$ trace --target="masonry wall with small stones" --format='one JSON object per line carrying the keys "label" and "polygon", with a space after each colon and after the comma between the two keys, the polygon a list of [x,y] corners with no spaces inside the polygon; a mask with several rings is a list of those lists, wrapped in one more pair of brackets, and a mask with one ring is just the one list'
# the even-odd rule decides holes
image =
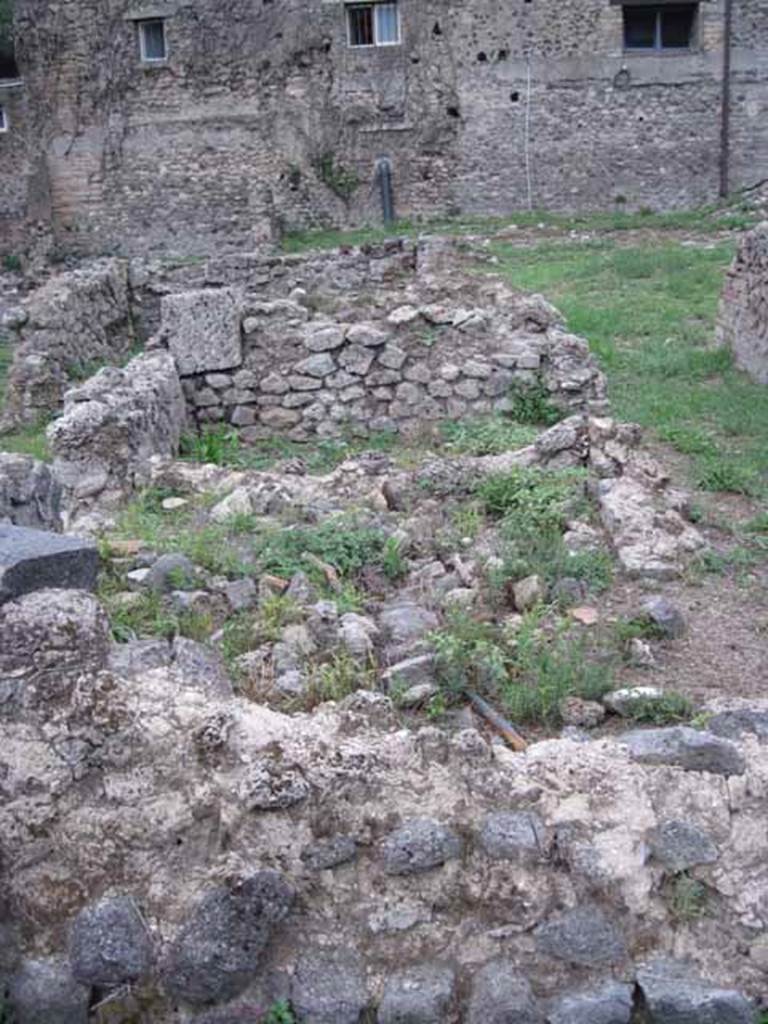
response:
{"label": "masonry wall with small stones", "polygon": [[[691,52],[657,55],[624,52],[621,7],[604,0],[574,0],[556,5],[490,0],[400,0],[403,45],[355,49],[347,45],[343,2],[310,0],[255,5],[245,0],[203,0],[197,4],[165,3],[169,59],[154,66],[139,63],[135,17],[159,10],[147,0],[64,0],[58,5],[16,0],[18,48],[29,113],[13,129],[30,138],[23,168],[0,169],[0,217],[17,219],[25,211],[16,191],[26,172],[29,195],[40,195],[40,181],[50,183],[50,216],[62,245],[94,251],[217,250],[246,246],[270,236],[274,229],[366,222],[382,216],[374,165],[384,155],[392,161],[396,210],[400,215],[431,216],[453,212],[504,213],[529,205],[565,209],[679,207],[717,197],[725,0],[702,0]],[[735,0],[731,116],[731,188],[753,185],[768,173],[768,12],[757,0]]]}
{"label": "masonry wall with small stones", "polygon": [[733,352],[736,364],[760,384],[768,384],[768,222],[764,222],[742,237],[735,257],[726,277],[720,303],[717,330],[720,343],[729,346]]}
{"label": "masonry wall with small stones", "polygon": [[[281,260],[270,261],[264,269],[274,295],[274,280],[283,280],[282,298],[265,297],[263,288],[250,295],[235,286],[168,293],[162,300],[162,321],[157,341],[169,346],[181,376],[192,422],[202,425],[229,421],[249,441],[280,433],[300,441],[311,435],[336,436],[350,430],[363,436],[372,431],[409,432],[432,421],[463,418],[511,410],[515,388],[543,387],[549,399],[566,409],[599,411],[605,408],[605,384],[584,340],[566,333],[558,313],[540,297],[520,295],[493,278],[477,282],[463,278],[457,262],[452,275],[430,275],[430,246],[394,243],[372,254],[359,251],[303,266],[295,262],[287,274],[277,275]],[[337,273],[336,286],[358,284],[317,305],[318,292],[297,285],[284,291],[292,272],[305,284],[323,278],[323,269]]]}

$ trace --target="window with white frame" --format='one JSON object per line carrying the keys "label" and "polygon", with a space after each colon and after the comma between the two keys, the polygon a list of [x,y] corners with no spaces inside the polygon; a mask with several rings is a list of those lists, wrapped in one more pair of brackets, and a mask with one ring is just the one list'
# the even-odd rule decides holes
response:
{"label": "window with white frame", "polygon": [[159,18],[137,21],[140,57],[144,63],[154,63],[166,60],[168,53],[164,18]]}
{"label": "window with white frame", "polygon": [[0,103],[0,133],[8,132],[9,128],[9,122],[6,110],[4,106]]}
{"label": "window with white frame", "polygon": [[349,46],[354,47],[390,46],[400,44],[400,16],[397,2],[376,2],[374,3],[355,3],[347,5],[347,25]]}

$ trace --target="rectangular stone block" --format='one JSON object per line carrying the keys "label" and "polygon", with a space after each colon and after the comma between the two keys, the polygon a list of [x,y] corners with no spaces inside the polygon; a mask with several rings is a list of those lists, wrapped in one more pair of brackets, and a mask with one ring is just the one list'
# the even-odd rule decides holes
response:
{"label": "rectangular stone block", "polygon": [[234,289],[204,289],[163,296],[161,304],[162,329],[181,376],[185,376],[237,368],[242,365],[242,348],[240,322],[241,297]]}
{"label": "rectangular stone block", "polygon": [[93,591],[96,585],[99,562],[98,549],[94,543],[75,537],[0,523],[0,604],[31,592],[43,589],[76,589]]}

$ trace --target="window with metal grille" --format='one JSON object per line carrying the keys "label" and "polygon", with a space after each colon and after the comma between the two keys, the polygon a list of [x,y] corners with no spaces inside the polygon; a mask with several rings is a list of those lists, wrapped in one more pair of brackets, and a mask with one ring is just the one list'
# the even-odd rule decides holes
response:
{"label": "window with metal grille", "polygon": [[627,5],[623,6],[624,26],[624,45],[627,50],[644,50],[655,51],[678,50],[689,50],[693,43],[698,3],[655,5]]}
{"label": "window with metal grille", "polygon": [[398,4],[394,2],[351,4],[347,6],[347,21],[349,45],[353,47],[362,47],[396,45],[400,43],[400,22]]}
{"label": "window with metal grille", "polygon": [[165,23],[163,19],[139,20],[138,25],[140,56],[143,62],[152,62],[165,61],[167,57],[167,46],[165,28]]}

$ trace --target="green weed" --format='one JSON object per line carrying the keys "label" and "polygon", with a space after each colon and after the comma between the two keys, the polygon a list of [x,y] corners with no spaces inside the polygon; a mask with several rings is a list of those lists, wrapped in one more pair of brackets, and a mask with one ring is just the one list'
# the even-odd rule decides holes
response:
{"label": "green weed", "polygon": [[586,638],[569,633],[566,626],[561,625],[552,637],[544,635],[539,627],[538,617],[533,614],[527,616],[516,638],[514,670],[502,688],[502,697],[505,709],[514,722],[541,722],[554,725],[559,719],[559,705],[564,698],[571,696],[592,700],[598,699],[611,689],[613,684],[613,666],[609,661],[594,659],[588,650]]}
{"label": "green weed", "polygon": [[2,264],[3,268],[6,272],[17,273],[21,272],[22,268],[22,262],[20,257],[15,254],[6,254],[3,258]]}
{"label": "green weed", "polygon": [[36,426],[29,426],[20,428],[12,432],[0,435],[0,451],[29,455],[43,462],[50,462],[52,457],[48,445],[44,427]]}
{"label": "green weed", "polygon": [[599,593],[610,587],[613,576],[613,561],[609,553],[602,550],[572,552],[565,546],[559,529],[548,527],[538,529],[527,526],[516,517],[502,522],[501,528],[503,568],[494,581],[497,588],[510,580],[516,580],[532,575],[538,575],[551,586],[565,577],[582,581],[590,592]]}
{"label": "green weed", "polygon": [[681,872],[668,881],[666,888],[667,901],[671,915],[677,921],[682,923],[694,921],[704,916],[708,910],[708,891],[705,884],[693,878],[686,872]]}
{"label": "green weed", "polygon": [[273,642],[278,640],[285,626],[301,620],[301,610],[292,599],[284,595],[272,595],[267,597],[260,603],[257,624],[257,634],[260,642]]}
{"label": "green weed", "polygon": [[660,726],[690,721],[694,711],[694,707],[691,701],[683,695],[675,692],[667,692],[658,697],[644,697],[630,702],[625,713],[626,717],[637,723]]}
{"label": "green weed", "polygon": [[529,384],[519,384],[512,388],[509,395],[512,404],[510,412],[511,418],[519,423],[537,426],[549,426],[553,425],[563,418],[563,412],[552,402],[550,393],[541,382]]}
{"label": "green weed", "polygon": [[381,555],[381,567],[384,574],[390,581],[395,582],[407,575],[408,569],[408,564],[403,554],[404,542],[402,538],[390,535],[385,541]]}
{"label": "green weed", "polygon": [[460,610],[453,610],[448,615],[444,627],[431,635],[431,641],[436,654],[436,670],[440,684],[449,696],[456,698],[466,689],[495,689],[505,681],[509,669],[510,652],[506,647],[499,625],[492,622],[480,620]]}
{"label": "green weed", "polygon": [[483,503],[487,512],[492,516],[505,518],[508,528],[517,523],[527,531],[559,529],[563,527],[568,516],[575,512],[577,496],[583,496],[583,487],[579,495],[579,485],[582,481],[581,474],[574,471],[556,473],[546,472],[535,468],[517,467],[505,473],[491,475],[480,481],[475,490],[476,495]]}
{"label": "green weed", "polygon": [[440,429],[444,448],[448,453],[465,454],[475,456],[494,455],[524,447],[532,442],[537,435],[537,431],[529,426],[499,416],[461,421],[447,421],[441,424]]}
{"label": "green weed", "polygon": [[261,1019],[261,1024],[299,1024],[296,1017],[288,1002],[283,999],[274,1003],[267,1012]]}
{"label": "green weed", "polygon": [[317,667],[313,673],[309,686],[310,702],[314,704],[326,701],[339,701],[360,689],[372,689],[375,677],[375,671],[372,666],[362,666],[344,648],[334,653],[330,661]]}
{"label": "green weed", "polygon": [[212,463],[220,466],[237,464],[240,451],[240,444],[237,430],[228,425],[215,425],[204,429],[197,433],[187,433],[182,437],[180,447],[180,458],[202,463]]}
{"label": "green weed", "polygon": [[260,570],[288,579],[301,569],[318,582],[323,582],[323,573],[304,557],[308,553],[331,565],[342,577],[352,577],[367,565],[381,565],[387,536],[379,529],[357,525],[350,521],[339,518],[326,520],[318,526],[304,526],[267,532],[254,540],[254,551]]}

